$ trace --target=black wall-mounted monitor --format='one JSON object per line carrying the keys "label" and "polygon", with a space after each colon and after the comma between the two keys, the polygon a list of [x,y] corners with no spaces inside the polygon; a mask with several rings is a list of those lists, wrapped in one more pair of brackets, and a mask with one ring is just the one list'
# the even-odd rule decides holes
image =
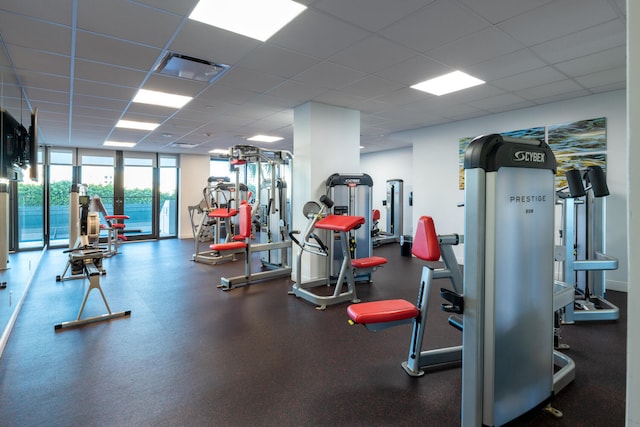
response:
{"label": "black wall-mounted monitor", "polygon": [[1,118],[0,123],[0,178],[15,181],[22,181],[23,175],[23,170],[30,168],[30,179],[37,180],[37,158],[38,152],[37,131],[37,109],[31,115],[31,122],[29,130],[28,130],[4,109],[0,109]]}

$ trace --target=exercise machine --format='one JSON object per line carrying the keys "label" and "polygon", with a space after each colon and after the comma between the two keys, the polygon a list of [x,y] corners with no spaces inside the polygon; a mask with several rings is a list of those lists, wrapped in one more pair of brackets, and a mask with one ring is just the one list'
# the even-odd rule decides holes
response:
{"label": "exercise machine", "polygon": [[[231,277],[222,277],[220,287],[225,290],[241,285],[274,278],[291,276],[291,258],[292,244],[289,238],[291,187],[286,183],[290,182],[293,156],[289,152],[281,150],[269,150],[247,145],[238,145],[230,148],[229,153],[230,164],[236,171],[237,186],[240,174],[244,174],[244,179],[255,198],[250,205],[250,221],[256,231],[255,236],[256,244],[252,239],[246,244],[245,275]],[[261,271],[252,273],[250,265],[252,254],[260,254]],[[253,181],[253,187],[248,181]]]}
{"label": "exercise machine", "polygon": [[[69,234],[76,239],[67,252],[69,257],[62,275],[56,276],[56,281],[85,278],[89,280],[89,286],[86,291],[76,319],[54,325],[55,330],[83,325],[89,323],[102,321],[130,315],[131,310],[112,312],[100,284],[100,276],[106,274],[102,264],[104,253],[103,249],[97,246],[100,232],[100,222],[98,213],[89,211],[90,200],[86,192],[86,186],[74,184],[71,188],[70,195],[70,211],[79,212],[79,216],[75,214],[70,216],[71,221],[78,221],[69,225],[71,230],[78,230]],[[83,312],[90,293],[93,289],[98,289],[108,313],[86,318],[82,318]],[[69,270],[71,275],[66,276]]]}
{"label": "exercise machine", "polygon": [[[372,192],[373,180],[368,174],[345,174],[335,173],[327,178],[326,184],[327,194],[334,204],[332,210],[332,214],[339,215],[359,216],[364,218],[364,222],[361,227],[350,230],[347,235],[349,252],[352,259],[362,259],[371,257],[373,253],[373,245],[371,233],[372,225]],[[341,269],[343,258],[339,233],[335,231],[333,241],[329,246],[331,263],[329,274],[335,280]],[[371,274],[364,272],[358,272],[355,278],[356,281],[371,281]]]}
{"label": "exercise machine", "polygon": [[562,226],[561,235],[562,243],[556,250],[556,260],[562,265],[562,281],[575,287],[575,302],[564,309],[562,322],[609,320],[617,320],[619,316],[619,308],[606,299],[605,270],[614,270],[618,268],[618,259],[604,253],[604,202],[609,193],[604,172],[599,166],[592,166],[583,171],[575,169],[567,171],[566,175],[568,187],[557,192],[558,201],[562,206]]}
{"label": "exercise machine", "polygon": [[376,227],[376,218],[373,218],[374,226],[372,229],[373,248],[384,244],[393,243],[398,243],[403,233],[403,190],[404,184],[402,179],[392,179],[386,181],[386,199],[383,203],[386,210],[386,230],[383,231]]}
{"label": "exercise machine", "polygon": [[418,259],[428,262],[443,261],[443,267],[436,268],[428,264],[423,265],[417,301],[415,305],[403,299],[376,301],[350,305],[347,310],[352,325],[361,324],[371,331],[377,331],[403,324],[413,323],[408,359],[401,366],[409,376],[422,376],[426,367],[462,361],[462,346],[422,351],[432,284],[434,279],[448,278],[451,282],[452,290],[441,288],[440,294],[450,302],[443,308],[452,314],[449,318],[449,323],[457,329],[462,329],[462,320],[459,316],[463,311],[463,299],[459,296],[463,290],[462,273],[456,259],[453,247],[463,242],[463,236],[455,234],[447,235],[437,235],[432,217],[422,216],[418,222],[412,252]]}
{"label": "exercise machine", "polygon": [[[288,293],[317,305],[318,310],[323,310],[328,306],[348,301],[359,302],[356,291],[354,271],[363,270],[369,275],[377,268],[388,261],[381,257],[352,258],[349,237],[350,232],[365,225],[365,218],[358,216],[329,214],[334,205],[330,197],[322,196],[319,203],[312,201],[306,203],[303,208],[303,213],[309,220],[307,227],[300,238],[295,237],[301,232],[297,231],[290,231],[291,240],[299,246],[296,262],[296,281]],[[339,239],[342,255],[340,267],[337,279],[333,280],[328,273],[332,257],[331,250],[315,230],[325,230],[331,238],[337,233]],[[324,267],[325,275],[317,279],[304,281],[302,274],[303,257],[304,253],[324,257],[326,261]],[[317,288],[334,286],[333,293],[329,294],[318,292]]]}
{"label": "exercise machine", "polygon": [[[503,137],[493,134],[474,138],[465,153],[465,215],[463,293],[452,291],[441,294],[448,302],[444,308],[462,316],[462,322],[455,322],[462,330],[462,401],[461,420],[463,426],[489,426],[504,425],[535,407],[544,407],[550,414],[560,417],[561,413],[548,404],[552,396],[568,385],[575,378],[575,365],[570,358],[554,350],[554,312],[567,303],[565,285],[556,296],[557,284],[553,280],[553,244],[555,156],[544,142]],[[379,322],[393,321],[393,313],[383,313],[377,317]],[[410,306],[404,303],[400,311],[410,313]],[[446,356],[457,355],[450,349],[444,349]],[[433,239],[426,246],[435,246]]]}
{"label": "exercise machine", "polygon": [[[227,250],[223,255],[212,249],[211,245],[232,242],[234,233],[234,225],[233,220],[238,213],[238,207],[240,202],[247,199],[248,193],[246,185],[238,182],[232,184],[229,177],[217,177],[213,176],[208,178],[207,186],[203,190],[203,197],[199,204],[187,207],[194,237],[195,250],[192,256],[193,261],[211,264],[215,264],[225,261],[235,261],[237,253],[243,250],[235,251]],[[203,244],[207,245],[206,249]]]}

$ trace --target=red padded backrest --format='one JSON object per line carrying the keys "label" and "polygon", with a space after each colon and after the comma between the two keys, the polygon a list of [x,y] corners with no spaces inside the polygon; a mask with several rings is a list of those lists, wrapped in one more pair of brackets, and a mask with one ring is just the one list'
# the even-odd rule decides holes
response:
{"label": "red padded backrest", "polygon": [[375,221],[379,220],[381,215],[379,210],[378,209],[374,209],[372,212],[372,220]]}
{"label": "red padded backrest", "polygon": [[419,258],[426,261],[438,261],[440,258],[440,249],[437,235],[435,229],[434,223],[432,218],[428,216],[421,216],[418,222],[416,232],[412,246],[412,254]]}
{"label": "red padded backrest", "polygon": [[244,203],[239,207],[239,211],[240,231],[239,236],[245,238],[249,238],[251,235],[251,205]]}

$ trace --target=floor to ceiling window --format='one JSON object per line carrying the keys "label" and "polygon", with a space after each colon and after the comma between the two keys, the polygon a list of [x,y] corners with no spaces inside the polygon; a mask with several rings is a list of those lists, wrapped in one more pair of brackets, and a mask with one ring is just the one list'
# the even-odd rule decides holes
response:
{"label": "floor to ceiling window", "polygon": [[18,247],[19,249],[44,247],[44,241],[45,224],[44,203],[44,181],[41,150],[38,154],[39,161],[36,166],[38,169],[37,176],[37,180],[34,181],[28,178],[30,175],[30,170],[24,171],[24,177],[23,181],[17,183],[18,235]]}
{"label": "floor to ceiling window", "polygon": [[73,179],[73,170],[75,150],[71,149],[67,149],[51,148],[48,153],[49,160],[48,165],[49,198],[48,202],[49,210],[49,246],[60,246],[69,244],[70,199],[69,194]]}
{"label": "floor to ceiling window", "polygon": [[178,158],[174,155],[159,155],[159,233],[160,237],[168,237],[177,235],[177,200],[178,178]]}
{"label": "floor to ceiling window", "polygon": [[126,223],[127,236],[141,236],[148,237],[153,235],[154,225],[154,219],[153,186],[156,155],[151,153],[125,152],[123,156],[123,202],[120,213],[127,215],[130,219]]}

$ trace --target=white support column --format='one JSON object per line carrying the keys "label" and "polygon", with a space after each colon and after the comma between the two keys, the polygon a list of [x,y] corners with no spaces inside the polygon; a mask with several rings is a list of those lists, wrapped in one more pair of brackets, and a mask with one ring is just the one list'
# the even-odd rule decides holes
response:
{"label": "white support column", "polygon": [[[326,192],[325,181],[332,173],[360,173],[360,111],[312,102],[294,108],[294,156],[293,167],[292,216],[293,229],[303,231],[308,221],[302,214],[304,204],[312,199],[316,201]],[[303,259],[302,273],[304,280],[322,277],[325,273],[322,261],[318,255]],[[298,248],[294,247],[294,255]]]}

